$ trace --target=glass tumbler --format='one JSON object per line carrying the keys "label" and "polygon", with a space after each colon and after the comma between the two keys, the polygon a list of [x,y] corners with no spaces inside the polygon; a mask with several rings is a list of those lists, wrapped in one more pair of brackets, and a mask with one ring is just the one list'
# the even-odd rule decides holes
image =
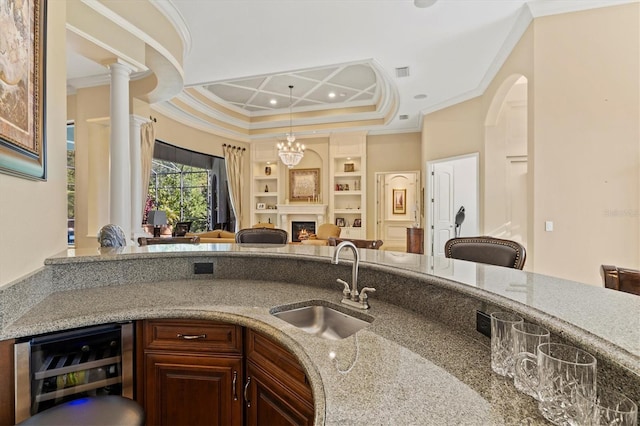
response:
{"label": "glass tumbler", "polygon": [[[580,405],[578,401],[579,395],[587,400],[595,400],[596,394],[596,382],[597,362],[594,356],[580,349],[568,345],[553,343],[545,343],[538,346],[537,356],[525,352],[519,356],[515,364],[516,374],[521,376],[523,384],[533,391],[537,393],[539,403],[538,408],[542,415],[553,424],[575,426],[579,425]],[[531,375],[521,374],[521,370],[528,369],[535,373]],[[530,363],[536,368],[529,368]]]}
{"label": "glass tumbler", "polygon": [[[513,325],[513,338],[515,363],[517,363],[519,359],[523,357],[525,353],[529,354],[536,358],[537,354],[537,349],[540,344],[550,342],[550,332],[546,328],[530,323],[517,323]],[[517,389],[522,392],[537,399],[538,397],[537,392],[528,387],[524,381],[524,376],[529,377],[536,375],[535,367],[529,368],[521,368],[514,371],[514,384]]]}
{"label": "glass tumbler", "polygon": [[524,322],[523,318],[515,314],[507,312],[495,312],[490,314],[491,320],[491,366],[493,371],[503,376],[513,377],[514,348],[513,345],[513,325]]}
{"label": "glass tumbler", "polygon": [[578,414],[577,424],[587,426],[637,426],[638,422],[638,413],[637,406],[633,401],[623,394],[616,391],[604,392],[600,391],[599,396],[595,399],[585,397],[581,391],[577,395],[577,410]]}

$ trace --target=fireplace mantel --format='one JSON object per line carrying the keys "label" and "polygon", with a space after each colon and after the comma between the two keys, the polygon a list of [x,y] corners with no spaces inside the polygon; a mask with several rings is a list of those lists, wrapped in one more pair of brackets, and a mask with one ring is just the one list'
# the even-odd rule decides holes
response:
{"label": "fireplace mantel", "polygon": [[277,204],[278,213],[282,215],[293,214],[320,215],[326,215],[327,204]]}
{"label": "fireplace mantel", "polygon": [[[316,229],[320,225],[326,222],[327,204],[279,204],[277,207],[280,218],[280,228],[290,230],[291,228],[291,221],[314,221],[316,224]],[[291,241],[291,234],[289,237],[289,241]]]}

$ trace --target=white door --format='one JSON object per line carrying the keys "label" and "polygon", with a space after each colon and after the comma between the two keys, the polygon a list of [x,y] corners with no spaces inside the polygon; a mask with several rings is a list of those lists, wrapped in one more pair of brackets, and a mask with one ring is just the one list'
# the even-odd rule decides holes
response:
{"label": "white door", "polygon": [[462,225],[458,228],[459,236],[470,236],[479,235],[479,204],[478,167],[479,157],[478,153],[474,153],[435,161],[427,163],[426,168],[429,172],[424,186],[429,190],[427,201],[427,235],[428,247],[427,254],[438,256],[444,256],[444,246],[447,240],[456,236],[455,217],[461,207],[465,207],[465,217]]}
{"label": "white door", "polygon": [[454,166],[448,163],[435,163],[432,169],[433,196],[430,201],[433,221],[433,244],[431,252],[434,255],[444,255],[444,246],[447,241],[454,237],[454,184]]}
{"label": "white door", "polygon": [[[419,213],[419,191],[420,173],[416,171],[410,172],[396,172],[376,173],[376,225],[376,238],[383,241],[383,250],[406,251],[406,239],[407,229],[415,224]],[[398,204],[394,204],[394,191],[402,200],[402,208],[398,208]]]}

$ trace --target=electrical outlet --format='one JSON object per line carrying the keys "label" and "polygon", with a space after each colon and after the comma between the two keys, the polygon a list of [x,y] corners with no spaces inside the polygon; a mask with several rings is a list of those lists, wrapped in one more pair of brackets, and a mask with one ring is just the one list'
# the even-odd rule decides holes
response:
{"label": "electrical outlet", "polygon": [[213,263],[194,263],[194,274],[213,274]]}
{"label": "electrical outlet", "polygon": [[484,312],[478,310],[476,313],[476,330],[481,333],[488,337],[491,337],[491,320],[490,315]]}

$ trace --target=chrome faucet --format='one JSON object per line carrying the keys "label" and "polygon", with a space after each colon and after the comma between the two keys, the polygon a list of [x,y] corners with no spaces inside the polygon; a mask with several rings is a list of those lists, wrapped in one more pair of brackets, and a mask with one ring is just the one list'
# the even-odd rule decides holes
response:
{"label": "chrome faucet", "polygon": [[358,285],[357,285],[359,261],[359,253],[355,245],[350,241],[343,241],[337,245],[331,261],[332,263],[337,265],[339,262],[339,255],[342,249],[346,247],[350,248],[352,250],[354,258],[352,269],[352,282],[351,286],[345,281],[341,279],[337,279],[338,282],[344,285],[342,303],[362,309],[369,309],[367,292],[375,292],[375,288],[364,287],[360,294],[358,291]]}

